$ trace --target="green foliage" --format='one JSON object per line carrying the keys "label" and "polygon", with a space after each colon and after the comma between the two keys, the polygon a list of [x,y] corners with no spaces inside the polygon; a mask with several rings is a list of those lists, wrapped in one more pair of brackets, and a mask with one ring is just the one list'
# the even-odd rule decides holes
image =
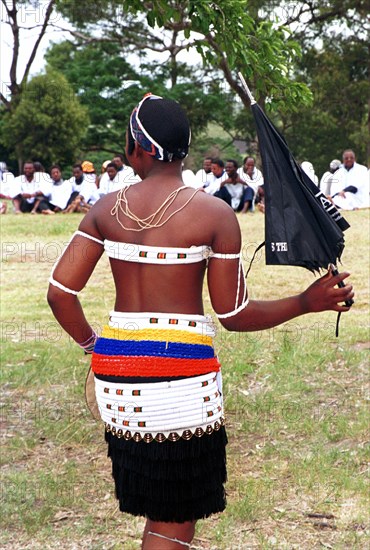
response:
{"label": "green foliage", "polygon": [[81,137],[86,133],[89,121],[85,108],[81,106],[66,78],[53,70],[46,73],[32,78],[25,87],[15,108],[6,114],[4,118],[4,131],[2,139],[5,146],[13,150],[20,161],[30,158],[39,160],[48,167],[54,162],[62,164],[69,164],[74,161],[79,150]]}
{"label": "green foliage", "polygon": [[50,67],[64,74],[80,101],[88,110],[90,118],[90,126],[83,143],[84,149],[109,147],[113,150],[123,151],[126,127],[130,112],[143,95],[138,74],[127,62],[119,44],[100,42],[79,46],[68,41],[52,45],[45,56]]}
{"label": "green foliage", "polygon": [[230,131],[233,127],[233,113],[235,109],[235,97],[225,88],[223,79],[217,74],[210,83],[204,82],[204,72],[195,67],[191,67],[183,63],[176,63],[176,84],[169,89],[172,67],[168,64],[155,64],[143,61],[137,71],[127,63],[125,53],[117,43],[100,42],[84,45],[77,45],[67,41],[51,46],[46,55],[47,62],[52,69],[62,72],[70,83],[82,104],[88,109],[90,120],[89,130],[82,144],[85,151],[89,151],[89,158],[99,164],[108,157],[109,153],[94,153],[100,149],[107,151],[123,151],[127,123],[132,109],[147,91],[177,100],[185,109],[190,120],[193,136],[197,136],[206,129],[209,122],[213,121]]}
{"label": "green foliage", "polygon": [[[127,0],[108,2],[94,2],[93,9],[90,0],[84,0],[76,5],[69,0],[67,2],[59,1],[58,9],[73,22],[92,33],[98,24],[104,28],[104,35],[107,39],[116,41],[122,45],[137,44],[142,52],[143,44],[138,38],[145,36],[145,26],[143,18],[146,17],[148,39],[147,48],[151,47],[150,41],[157,41],[160,47],[162,41],[155,32],[159,27],[163,32],[182,33],[189,46],[195,48],[202,56],[205,66],[225,70],[225,62],[229,78],[236,82],[236,72],[240,71],[250,80],[256,83],[255,91],[257,99],[269,96],[273,105],[287,107],[310,101],[310,92],[305,85],[296,86],[289,77],[300,50],[299,45],[289,37],[288,30],[277,26],[267,19],[263,20],[251,16],[248,12],[246,2],[239,0],[220,0],[214,3],[207,0],[188,0],[184,2],[177,0],[154,0],[149,4],[135,0]],[[144,30],[142,34],[135,36],[132,32],[133,27]],[[246,98],[245,93],[240,89],[235,88],[242,98]]]}
{"label": "green foliage", "polygon": [[314,95],[314,102],[311,108],[304,108],[289,117],[289,126],[285,134],[298,160],[310,160],[314,165],[316,171],[320,176],[327,169],[330,161],[334,158],[341,158],[342,151],[347,148],[354,149],[358,162],[366,164],[368,133],[367,128],[368,108],[367,99],[370,93],[370,83],[368,77],[368,67],[362,62],[367,54],[367,45],[355,39],[345,39],[326,43],[321,50],[313,47],[306,52],[300,65],[301,75],[308,83]]}

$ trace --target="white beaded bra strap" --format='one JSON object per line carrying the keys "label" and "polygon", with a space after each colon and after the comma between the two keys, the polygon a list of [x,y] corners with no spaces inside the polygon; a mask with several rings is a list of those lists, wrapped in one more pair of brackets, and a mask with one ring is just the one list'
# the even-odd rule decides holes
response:
{"label": "white beaded bra strap", "polygon": [[243,264],[242,265],[241,253],[235,254],[229,254],[213,253],[211,258],[226,259],[226,260],[233,259],[239,259],[238,270],[238,281],[236,297],[235,304],[235,308],[230,312],[223,314],[216,314],[217,318],[222,319],[228,318],[234,316],[244,309],[249,304],[249,300],[247,297],[246,299],[247,287],[244,282],[244,289],[242,303],[238,306],[240,291],[240,284],[241,280],[245,281],[245,274]]}
{"label": "white beaded bra strap", "polygon": [[50,276],[48,282],[54,286],[67,293],[75,295],[78,295],[79,291],[74,290],[70,289],[54,279],[53,275],[55,270],[68,246],[72,242],[73,238],[77,235],[87,238],[100,244],[104,246],[104,242],[84,232],[77,230],[73,235],[60,256],[54,265]]}

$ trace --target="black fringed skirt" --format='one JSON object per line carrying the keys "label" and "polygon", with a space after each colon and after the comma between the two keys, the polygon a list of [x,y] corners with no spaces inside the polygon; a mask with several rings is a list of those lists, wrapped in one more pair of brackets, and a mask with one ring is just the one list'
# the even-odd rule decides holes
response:
{"label": "black fringed skirt", "polygon": [[218,431],[198,437],[194,436],[187,440],[158,442],[154,440],[149,443],[142,441],[124,440],[109,432],[104,433],[108,446],[108,455],[112,461],[112,472],[115,483],[116,496],[119,501],[120,510],[137,516],[144,516],[154,521],[182,523],[207,517],[211,514],[224,511],[226,503],[224,484],[226,480],[226,462],[225,449],[228,439],[223,425]]}

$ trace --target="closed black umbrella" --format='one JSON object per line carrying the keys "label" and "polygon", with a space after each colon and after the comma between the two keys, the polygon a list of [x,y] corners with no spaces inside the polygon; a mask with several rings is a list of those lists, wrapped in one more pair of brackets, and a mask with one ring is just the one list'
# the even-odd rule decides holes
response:
{"label": "closed black umbrella", "polygon": [[294,159],[285,140],[255,101],[240,73],[238,74],[249,96],[256,125],[263,168],[265,200],[265,252],[267,265],[284,265],[301,266],[313,271],[318,271],[322,268],[327,269],[329,264],[336,265],[341,256],[344,246],[344,238],[343,231],[350,226],[337,209],[325,196],[306,174]]}

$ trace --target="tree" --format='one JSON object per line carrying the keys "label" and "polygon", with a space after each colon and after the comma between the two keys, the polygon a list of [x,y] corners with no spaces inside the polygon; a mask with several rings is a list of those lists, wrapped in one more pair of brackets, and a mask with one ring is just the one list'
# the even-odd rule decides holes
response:
{"label": "tree", "polygon": [[[149,2],[134,0],[126,0],[107,2],[95,2],[93,10],[89,9],[90,0],[82,0],[77,7],[71,2],[58,2],[58,9],[75,24],[79,27],[78,31],[72,33],[79,42],[113,41],[119,43],[121,47],[140,52],[150,51],[168,54],[167,64],[171,69],[171,86],[177,83],[178,56],[182,51],[194,49],[202,55],[204,65],[223,72],[223,77],[245,105],[249,106],[248,96],[240,85],[237,76],[238,69],[253,83],[256,96],[263,104],[267,96],[272,106],[288,109],[310,101],[310,94],[307,87],[293,78],[292,73],[295,61],[299,54],[299,45],[291,39],[289,31],[266,18],[255,18],[248,13],[248,3],[240,0],[220,0],[215,2],[207,0],[154,0]],[[97,31],[97,23],[104,28],[104,35]]]}
{"label": "tree", "polygon": [[[21,94],[22,90],[27,83],[29,75],[39,47],[48,27],[57,0],[49,0],[46,2],[17,2],[14,0],[0,0],[7,18],[6,21],[11,28],[13,39],[13,54],[10,69],[8,86],[10,94],[10,100],[0,90],[0,99],[7,110],[11,110],[15,104],[17,97]],[[32,13],[33,24],[27,28],[35,29],[39,29],[36,40],[30,52],[28,53],[26,65],[22,75],[19,79],[18,71],[21,43],[21,31],[25,28],[23,24],[27,18]]]}
{"label": "tree", "polygon": [[17,158],[20,170],[25,159],[29,158],[41,161],[47,167],[56,162],[63,165],[68,165],[74,161],[80,149],[80,141],[86,132],[89,121],[85,108],[80,105],[71,87],[64,76],[56,72],[49,72],[32,78],[27,85],[23,85],[22,93],[15,108],[5,114],[3,118],[3,125],[2,141],[7,148],[13,151]]}
{"label": "tree", "polygon": [[47,51],[46,58],[49,66],[65,75],[83,105],[88,108],[91,124],[82,146],[86,152],[105,151],[111,153],[122,152],[127,121],[132,110],[145,92],[150,91],[159,95],[165,95],[180,102],[185,108],[190,120],[193,136],[197,136],[206,129],[208,124],[213,121],[229,132],[232,128],[232,116],[235,100],[230,90],[222,90],[218,78],[208,83],[204,82],[204,71],[181,63],[177,64],[177,83],[168,90],[167,86],[171,79],[171,67],[166,64],[149,63],[143,62],[136,70],[127,63],[127,54],[117,43],[101,41],[80,45],[66,41],[54,45]]}
{"label": "tree", "polygon": [[366,164],[368,160],[367,155],[367,148],[369,141],[367,124],[368,120],[368,108],[367,99],[370,95],[370,85],[367,68],[363,61],[367,54],[367,44],[349,38],[329,42],[320,50],[312,48],[304,54],[301,67],[302,79],[307,79],[314,96],[314,103],[310,109],[303,109],[297,114],[291,113],[288,119],[288,126],[285,133],[289,143],[292,143],[295,154],[300,160],[311,160],[319,174],[324,172],[333,158],[341,158],[341,152],[347,148],[355,149],[358,162]]}

